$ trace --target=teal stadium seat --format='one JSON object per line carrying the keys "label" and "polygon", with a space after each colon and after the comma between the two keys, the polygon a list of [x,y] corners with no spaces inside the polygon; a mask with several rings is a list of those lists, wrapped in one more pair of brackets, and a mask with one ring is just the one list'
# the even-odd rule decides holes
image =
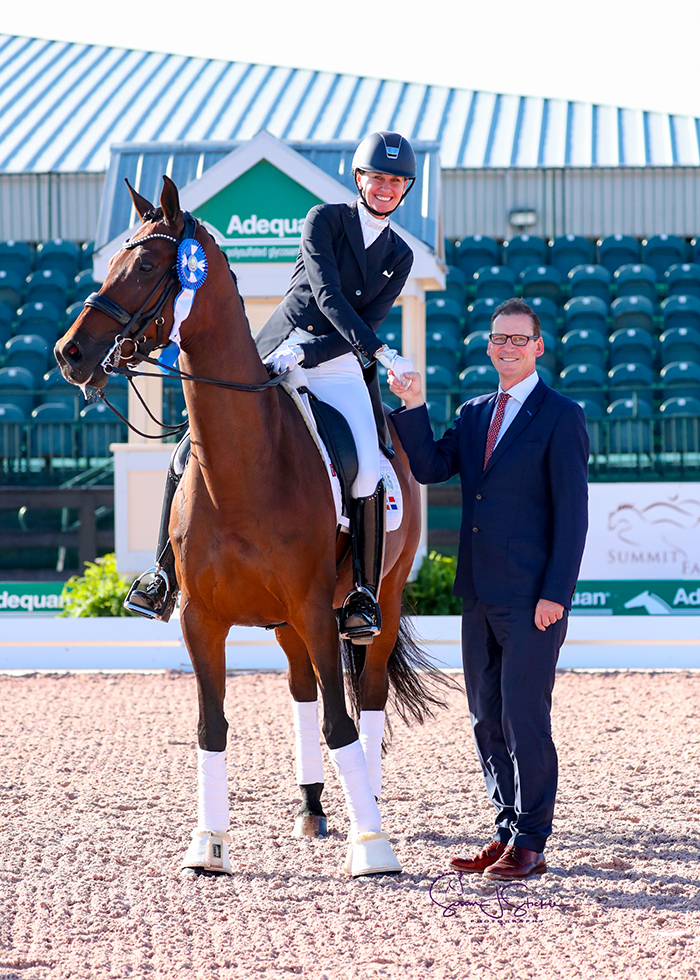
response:
{"label": "teal stadium seat", "polygon": [[688,361],[700,363],[700,331],[692,327],[678,327],[664,331],[659,339],[662,366],[678,361]]}
{"label": "teal stadium seat", "polygon": [[546,330],[541,330],[541,334],[544,345],[544,353],[537,359],[536,364],[537,370],[545,369],[549,374],[553,375],[557,373],[557,345],[555,336]]}
{"label": "teal stadium seat", "polygon": [[48,457],[71,458],[74,454],[73,436],[74,430],[74,414],[70,407],[61,403],[48,403],[38,406],[31,414],[33,423],[30,429],[30,456],[35,457]]}
{"label": "teal stadium seat", "polygon": [[548,299],[556,305],[560,305],[562,300],[562,275],[559,270],[551,266],[541,265],[527,267],[520,272],[520,279],[523,299],[528,303],[530,298],[539,297]]}
{"label": "teal stadium seat", "polygon": [[79,301],[73,303],[66,309],[63,320],[63,330],[67,331],[69,327],[73,324],[83,310],[84,306],[83,302]]}
{"label": "teal stadium seat", "polygon": [[504,266],[490,266],[481,268],[475,272],[473,277],[475,288],[476,299],[483,299],[487,298],[494,299],[499,304],[515,295],[516,274],[512,270]]}
{"label": "teal stadium seat", "polygon": [[599,455],[604,452],[603,427],[601,421],[605,414],[605,410],[600,402],[596,400],[592,400],[581,397],[575,397],[574,399],[584,412],[587,431],[588,431],[590,446],[590,453],[595,456]]}
{"label": "teal stadium seat", "polygon": [[68,281],[65,275],[59,271],[52,269],[42,269],[31,273],[26,279],[25,298],[25,303],[51,303],[59,310],[64,310],[67,304]]}
{"label": "teal stadium seat", "polygon": [[664,399],[675,397],[691,397],[700,398],[700,365],[693,362],[673,362],[664,366],[660,373],[660,377]]}
{"label": "teal stadium seat", "polygon": [[30,245],[28,243],[11,240],[0,242],[0,270],[16,273],[23,281],[30,272],[32,258]]}
{"label": "teal stadium seat", "polygon": [[471,333],[466,337],[463,344],[464,352],[464,360],[465,366],[469,367],[479,365],[487,365],[491,364],[490,358],[487,353],[487,349],[489,341],[489,330],[479,330]]}
{"label": "teal stadium seat", "polygon": [[539,377],[544,383],[550,387],[554,387],[554,379],[555,375],[553,371],[549,369],[546,365],[542,364],[540,358],[537,362],[536,368]]}
{"label": "teal stadium seat", "polygon": [[72,418],[77,419],[79,406],[83,398],[81,390],[64,379],[60,370],[57,366],[45,374],[43,386],[40,390],[41,403],[63,404],[69,407],[72,413]]}
{"label": "teal stadium seat", "polygon": [[533,265],[545,265],[547,256],[547,246],[544,239],[526,234],[522,234],[503,242],[503,253],[505,264],[518,275],[526,268]]}
{"label": "teal stadium seat", "polygon": [[112,456],[109,447],[111,443],[125,441],[127,430],[126,426],[121,423],[110,409],[101,402],[88,404],[80,413],[81,425],[79,435],[81,455],[89,459],[106,458]]}
{"label": "teal stadium seat", "polygon": [[438,428],[438,432],[443,428],[452,420],[451,401],[449,394],[436,392],[426,395],[426,399],[425,404],[431,424]]}
{"label": "teal stadium seat", "polygon": [[642,242],[642,261],[654,269],[659,280],[663,277],[664,273],[671,265],[685,263],[687,255],[686,241],[674,235],[661,234],[653,236]]}
{"label": "teal stadium seat", "polygon": [[499,246],[495,240],[486,236],[476,235],[461,240],[454,253],[454,264],[464,272],[469,281],[475,272],[482,267],[499,264]]}
{"label": "teal stadium seat", "polygon": [[610,366],[613,367],[619,364],[631,362],[643,364],[652,369],[654,360],[654,341],[649,331],[632,328],[624,328],[613,333],[610,338],[609,347]]}
{"label": "teal stadium seat", "polygon": [[457,377],[444,367],[429,364],[426,368],[426,387],[427,391],[438,391],[442,392],[450,390],[457,387]]}
{"label": "teal stadium seat", "polygon": [[550,265],[556,268],[564,277],[568,275],[572,269],[578,266],[591,264],[593,257],[593,245],[586,238],[572,234],[568,234],[557,238],[549,242],[549,255]]}
{"label": "teal stadium seat", "polygon": [[591,296],[599,298],[609,305],[611,301],[611,293],[610,289],[611,275],[605,267],[598,265],[589,264],[577,266],[571,269],[568,274],[570,297]]}
{"label": "teal stadium seat", "polygon": [[575,297],[569,300],[564,306],[565,332],[575,329],[597,330],[606,337],[608,332],[608,306],[604,301],[596,297],[587,297]]}
{"label": "teal stadium seat", "polygon": [[28,417],[34,405],[35,380],[31,372],[21,367],[2,367],[0,371],[0,403],[16,405],[21,411],[24,418]]}
{"label": "teal stadium seat", "polygon": [[9,306],[12,310],[16,310],[21,302],[22,292],[24,284],[24,279],[17,273],[0,269],[0,302]]}
{"label": "teal stadium seat", "polygon": [[612,402],[607,410],[610,420],[608,428],[609,436],[609,451],[614,454],[637,453],[647,453],[651,451],[652,441],[652,431],[650,418],[652,411],[650,402],[638,397],[626,397]]}
{"label": "teal stadium seat", "polygon": [[59,336],[59,327],[60,317],[58,309],[52,303],[28,303],[21,307],[17,312],[16,330],[17,334],[29,334],[42,337],[52,349]]}
{"label": "teal stadium seat", "polygon": [[614,271],[614,282],[617,297],[632,296],[642,296],[648,299],[652,304],[656,304],[658,296],[657,289],[657,278],[654,269],[647,265],[637,263],[624,265]]}
{"label": "teal stadium seat", "polygon": [[688,453],[697,454],[700,450],[700,400],[693,397],[671,397],[660,406],[660,412],[663,419],[661,428],[662,434],[662,452],[667,453]]}
{"label": "teal stadium seat", "polygon": [[28,334],[21,334],[10,339],[6,345],[4,361],[5,367],[17,367],[26,369],[30,372],[35,380],[35,388],[39,387],[49,364],[49,347],[42,337]]}
{"label": "teal stadium seat", "polygon": [[92,269],[84,269],[78,273],[73,282],[72,289],[72,297],[73,303],[79,302],[82,304],[85,299],[93,292],[98,292],[101,287],[101,283],[96,282],[94,279]]}
{"label": "teal stadium seat", "polygon": [[640,262],[640,251],[639,242],[631,236],[619,234],[615,234],[604,238],[598,241],[599,264],[605,267],[612,274],[620,267],[626,264],[635,264]]}
{"label": "teal stadium seat", "polygon": [[651,368],[645,364],[627,363],[622,363],[612,367],[608,373],[610,392],[610,397],[614,398],[618,392],[626,397],[633,393],[651,403],[653,399],[652,387],[654,379],[654,374]]}
{"label": "teal stadium seat", "polygon": [[526,301],[538,318],[542,330],[547,332],[553,336],[557,336],[558,320],[558,310],[556,304],[550,300],[542,297],[532,297]]}
{"label": "teal stadium seat", "polygon": [[426,303],[426,326],[428,331],[439,331],[454,338],[455,348],[461,341],[462,309],[458,303],[450,298],[441,298],[431,300]]}
{"label": "teal stadium seat", "polygon": [[691,295],[674,295],[666,298],[661,305],[661,312],[663,317],[664,331],[676,327],[680,328],[684,327],[700,330],[700,299]]}
{"label": "teal stadium seat", "polygon": [[127,415],[128,407],[128,400],[129,384],[127,379],[124,375],[112,374],[107,384],[103,390],[106,397],[122,415]]}
{"label": "teal stadium seat", "polygon": [[7,342],[11,337],[13,332],[12,327],[14,318],[14,314],[8,305],[0,302],[0,351],[3,350]]}
{"label": "teal stadium seat", "polygon": [[92,269],[93,267],[93,258],[95,246],[95,241],[89,241],[82,244],[80,248],[79,270]]}
{"label": "teal stadium seat", "polygon": [[689,248],[689,255],[688,257],[690,261],[695,264],[700,264],[700,238],[693,238],[690,243]]}
{"label": "teal stadium seat", "polygon": [[667,292],[668,296],[679,295],[693,296],[700,299],[700,264],[690,263],[671,265],[664,274],[667,286]]}
{"label": "teal stadium seat", "polygon": [[400,353],[402,349],[402,331],[400,325],[398,328],[394,325],[387,326],[385,321],[377,332],[377,337],[388,346],[395,349]]}
{"label": "teal stadium seat", "polygon": [[500,302],[492,298],[476,299],[468,308],[467,313],[467,328],[469,333],[480,331],[490,332],[491,318]]}
{"label": "teal stadium seat", "polygon": [[561,341],[562,363],[564,367],[577,364],[592,364],[602,369],[606,366],[607,345],[604,335],[597,330],[575,329],[565,334]]}
{"label": "teal stadium seat", "polygon": [[[0,404],[0,458],[10,458],[15,459],[21,456],[23,426],[25,414],[18,405],[3,400]],[[0,389],[0,397],[6,394]]]}
{"label": "teal stadium seat", "polygon": [[42,243],[37,247],[35,267],[37,270],[46,269],[52,269],[61,272],[69,281],[74,279],[77,274],[80,260],[80,249],[76,243],[63,239],[57,238]]}
{"label": "teal stadium seat", "polygon": [[654,320],[654,304],[644,296],[623,296],[614,300],[611,306],[611,312],[613,319],[613,331],[627,328],[642,329],[646,330],[651,334],[655,333]]}
{"label": "teal stadium seat", "polygon": [[571,398],[584,398],[591,401],[597,401],[600,407],[604,408],[606,403],[605,390],[606,377],[603,369],[595,365],[578,363],[564,367],[560,374],[559,388]]}
{"label": "teal stadium seat", "polygon": [[498,374],[495,368],[491,364],[466,367],[459,375],[459,388],[461,397],[466,400],[485,394],[497,391],[499,382]]}

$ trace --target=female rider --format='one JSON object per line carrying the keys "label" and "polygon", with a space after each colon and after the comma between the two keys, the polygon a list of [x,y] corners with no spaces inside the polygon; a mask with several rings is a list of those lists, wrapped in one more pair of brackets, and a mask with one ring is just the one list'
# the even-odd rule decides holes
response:
{"label": "female rider", "polygon": [[[354,153],[352,170],[360,198],[351,204],[321,204],[309,210],[302,233],[301,246],[289,288],[283,300],[256,337],[259,353],[275,373],[291,370],[290,383],[307,386],[312,393],[337,408],[347,419],[357,446],[359,470],[353,486],[350,524],[353,552],[354,584],[341,609],[340,634],[355,642],[368,643],[381,631],[381,617],[377,600],[384,554],[385,492],[380,476],[378,435],[373,408],[362,370],[362,360],[377,360],[401,381],[413,364],[377,339],[376,332],[402,290],[414,259],[410,247],[391,229],[389,219],[416,180],[416,161],[411,145],[397,133],[379,132],[365,138]],[[138,579],[127,597],[128,609],[153,618],[169,619],[177,592],[171,548],[167,537],[170,503],[179,478],[170,473],[167,487],[157,564],[147,588]]]}

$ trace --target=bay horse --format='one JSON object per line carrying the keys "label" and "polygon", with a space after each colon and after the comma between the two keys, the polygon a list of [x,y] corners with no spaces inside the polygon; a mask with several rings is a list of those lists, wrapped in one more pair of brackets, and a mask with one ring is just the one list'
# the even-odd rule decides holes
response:
{"label": "bay horse", "polygon": [[[100,292],[89,297],[77,320],[55,346],[55,356],[67,381],[101,390],[108,381],[108,352],[116,368],[138,361],[172,329],[176,254],[183,237],[192,236],[205,252],[208,273],[182,326],[180,368],[184,375],[217,381],[226,387],[185,379],[183,385],[190,426],[191,452],[174,501],[170,529],[181,593],[181,626],[196,678],[198,694],[198,824],[183,864],[199,873],[232,873],[228,849],[229,819],[225,761],[228,723],[224,711],[226,669],[225,642],[231,625],[273,627],[289,662],[288,684],[295,707],[297,776],[303,798],[294,833],[324,836],[325,816],[320,798],[324,783],[315,706],[320,688],[323,707],[323,734],[343,789],[350,823],[347,869],[352,875],[402,870],[382,830],[377,802],[377,766],[381,777],[381,736],[361,740],[346,706],[343,669],[336,614],[353,581],[346,534],[339,534],[327,469],[298,409],[269,375],[258,354],[228,260],[204,227],[181,210],[176,185],[165,176],[158,209],[126,183],[142,225],[112,259]],[[400,527],[388,535],[380,599],[383,628],[370,646],[349,645],[347,660],[356,710],[372,714],[385,710],[390,684],[400,714],[421,720],[442,702],[432,688],[432,678],[416,670],[429,664],[401,624],[401,599],[420,537],[419,491],[394,430],[396,454],[393,464],[403,495],[404,515]]]}

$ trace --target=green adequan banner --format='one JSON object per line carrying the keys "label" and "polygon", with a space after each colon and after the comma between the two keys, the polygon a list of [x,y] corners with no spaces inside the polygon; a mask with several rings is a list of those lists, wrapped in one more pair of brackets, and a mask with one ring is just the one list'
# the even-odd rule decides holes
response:
{"label": "green adequan banner", "polygon": [[700,580],[662,580],[644,581],[640,580],[588,581],[578,581],[572,604],[572,613],[628,615],[700,615]]}
{"label": "green adequan banner", "polygon": [[7,613],[20,613],[47,612],[55,614],[63,608],[64,603],[61,597],[64,582],[0,582],[0,614]]}
{"label": "green adequan banner", "polygon": [[214,232],[230,262],[294,262],[298,254],[302,229],[306,215],[310,209],[322,201],[266,160],[261,160],[230,184],[194,210],[194,214]]}

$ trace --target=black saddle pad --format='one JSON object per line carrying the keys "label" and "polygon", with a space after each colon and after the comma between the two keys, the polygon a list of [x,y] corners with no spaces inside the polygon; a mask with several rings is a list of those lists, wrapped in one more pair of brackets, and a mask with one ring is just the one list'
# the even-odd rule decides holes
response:
{"label": "black saddle pad", "polygon": [[358,459],[356,447],[350,427],[344,416],[331,405],[320,400],[305,388],[300,388],[299,392],[308,394],[311,406],[320,436],[328,452],[339,479],[346,513],[350,513],[351,490],[358,473]]}

